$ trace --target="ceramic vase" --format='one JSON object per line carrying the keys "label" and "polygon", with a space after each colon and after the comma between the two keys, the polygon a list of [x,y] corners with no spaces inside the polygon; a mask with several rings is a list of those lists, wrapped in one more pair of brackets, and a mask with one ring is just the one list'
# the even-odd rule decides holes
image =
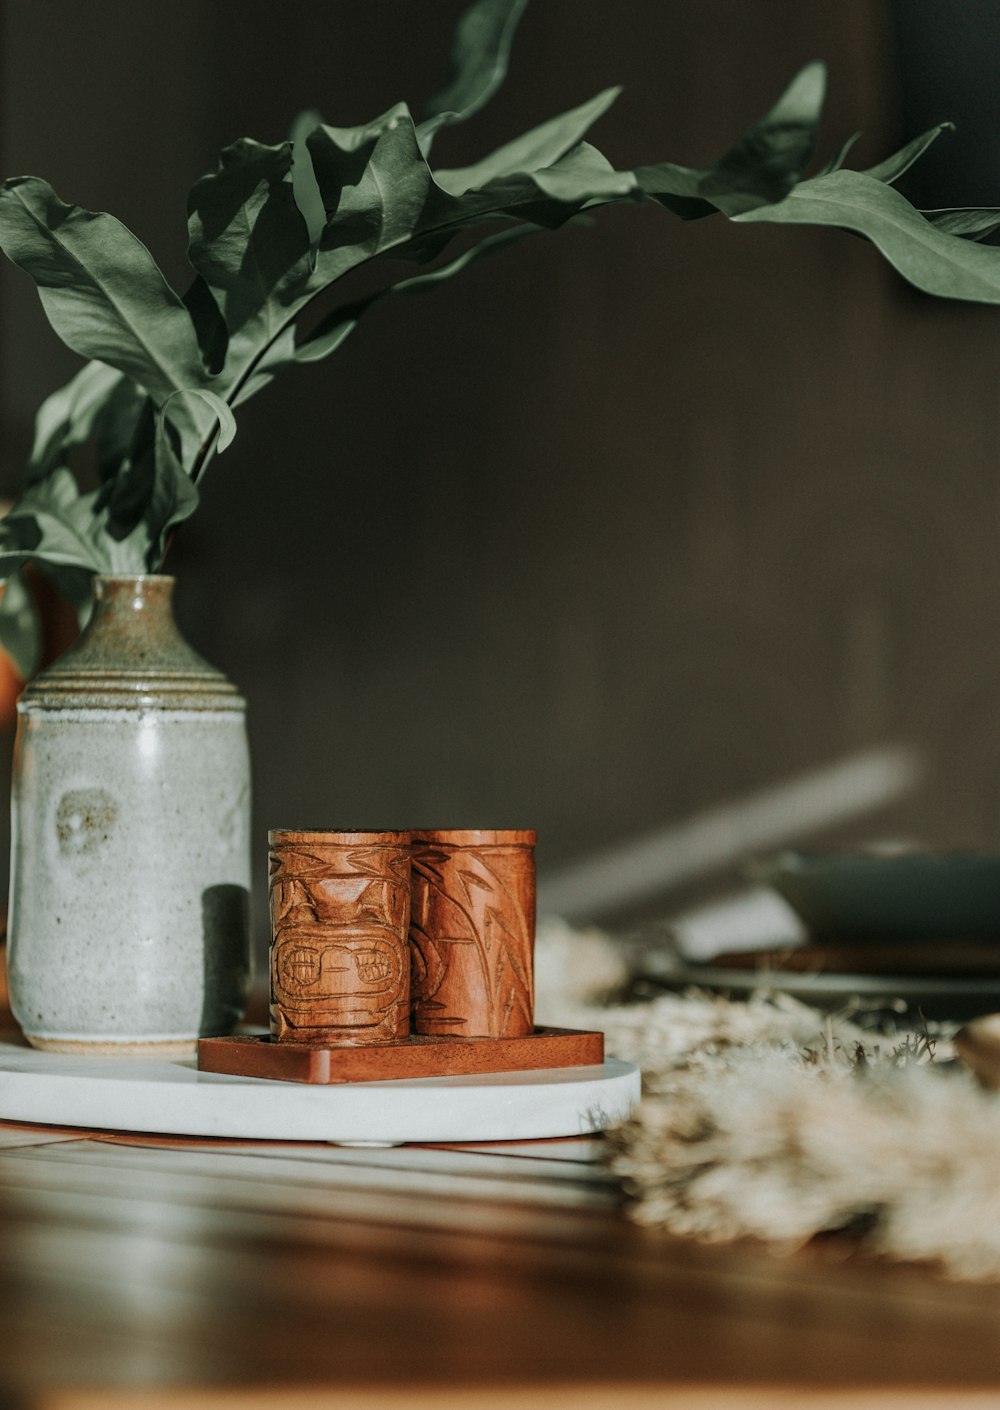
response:
{"label": "ceramic vase", "polygon": [[19,704],[12,795],[12,844],[8,942],[10,1004],[27,1039],[38,1048],[87,1052],[193,1052],[198,1036],[230,1032],[243,1011],[249,981],[250,779],[244,703],[234,686],[186,645],[173,620],[173,578],[152,575],[96,578],[94,616],[76,645],[26,687]]}

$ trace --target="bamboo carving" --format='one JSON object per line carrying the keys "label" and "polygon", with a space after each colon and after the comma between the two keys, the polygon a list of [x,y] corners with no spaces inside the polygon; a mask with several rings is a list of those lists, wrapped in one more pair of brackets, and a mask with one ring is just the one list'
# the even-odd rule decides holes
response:
{"label": "bamboo carving", "polygon": [[517,1037],[533,1033],[533,959],[535,909],[534,830],[438,830],[413,833],[410,935],[412,972],[413,1030],[417,1034],[468,1037]]}

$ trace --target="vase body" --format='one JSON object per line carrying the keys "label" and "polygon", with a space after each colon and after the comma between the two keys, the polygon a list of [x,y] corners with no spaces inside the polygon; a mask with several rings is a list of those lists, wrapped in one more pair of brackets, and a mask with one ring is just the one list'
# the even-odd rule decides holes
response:
{"label": "vase body", "polygon": [[193,1050],[198,1036],[229,1032],[243,1012],[249,983],[250,781],[244,702],[230,683],[185,644],[172,618],[172,578],[149,576],[96,578],[94,615],[78,643],[27,687],[19,703],[12,795],[12,845],[8,940],[10,1007],[33,1046],[65,1051]]}

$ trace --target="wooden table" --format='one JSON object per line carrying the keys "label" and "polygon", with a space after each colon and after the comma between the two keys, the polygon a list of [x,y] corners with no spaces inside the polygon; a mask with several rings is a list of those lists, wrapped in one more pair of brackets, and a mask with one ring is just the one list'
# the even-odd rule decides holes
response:
{"label": "wooden table", "polygon": [[835,1243],[777,1258],[755,1246],[709,1247],[637,1229],[622,1215],[617,1187],[599,1162],[599,1140],[568,1140],[501,1147],[411,1147],[372,1149],[198,1141],[0,1124],[0,1410],[171,1410],[348,1407],[594,1410],[598,1407],[860,1407],[1000,1406],[1000,1287],[949,1283],[930,1271],[860,1262]]}

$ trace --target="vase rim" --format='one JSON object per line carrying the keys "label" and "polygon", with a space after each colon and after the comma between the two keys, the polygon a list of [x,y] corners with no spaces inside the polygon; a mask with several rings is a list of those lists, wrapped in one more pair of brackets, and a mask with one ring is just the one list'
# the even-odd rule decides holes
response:
{"label": "vase rim", "polygon": [[171,582],[175,581],[174,575],[170,574],[148,573],[137,573],[133,574],[123,573],[95,573],[95,581],[104,582]]}

